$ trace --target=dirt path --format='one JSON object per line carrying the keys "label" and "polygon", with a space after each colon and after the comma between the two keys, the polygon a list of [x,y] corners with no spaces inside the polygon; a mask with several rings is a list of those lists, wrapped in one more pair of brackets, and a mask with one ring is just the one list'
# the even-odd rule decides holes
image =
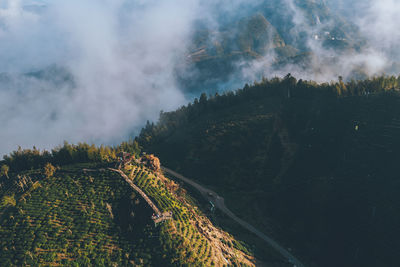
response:
{"label": "dirt path", "polygon": [[163,171],[189,184],[198,190],[206,200],[214,202],[215,207],[219,209],[229,217],[248,230],[266,242],[288,260],[292,264],[297,267],[305,267],[301,262],[288,251],[271,238],[264,234],[260,231],[248,223],[238,217],[226,207],[225,203],[223,198],[213,191],[206,188],[197,183],[192,180],[187,178],[182,175],[171,170],[165,167],[161,167]]}

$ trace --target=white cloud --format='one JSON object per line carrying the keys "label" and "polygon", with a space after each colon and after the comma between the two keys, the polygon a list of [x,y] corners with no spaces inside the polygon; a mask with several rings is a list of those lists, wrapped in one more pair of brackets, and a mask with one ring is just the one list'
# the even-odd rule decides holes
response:
{"label": "white cloud", "polygon": [[[165,1],[158,1],[156,5],[138,2],[141,8],[126,10],[125,1],[73,1],[55,1],[35,20],[26,19],[26,12],[22,10],[19,2],[13,2],[12,6],[2,9],[3,33],[0,38],[0,73],[14,73],[11,81],[2,83],[0,87],[0,117],[2,125],[0,136],[2,142],[0,153],[6,153],[18,145],[27,146],[51,147],[65,140],[75,142],[84,141],[100,143],[108,143],[122,140],[136,127],[140,127],[145,119],[156,119],[161,109],[170,110],[185,102],[184,97],[176,85],[173,72],[175,63],[180,52],[184,51],[196,7],[185,1],[176,1],[174,6]],[[50,81],[40,81],[31,77],[20,77],[20,73],[45,68],[53,63],[67,68],[73,75],[77,88],[64,87],[58,88]],[[8,27],[12,24],[19,27]]]}

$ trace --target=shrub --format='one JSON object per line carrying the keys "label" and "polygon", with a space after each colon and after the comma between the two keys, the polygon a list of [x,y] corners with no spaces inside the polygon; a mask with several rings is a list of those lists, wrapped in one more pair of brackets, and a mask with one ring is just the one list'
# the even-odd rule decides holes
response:
{"label": "shrub", "polygon": [[48,178],[54,175],[54,174],[56,170],[56,168],[50,163],[46,163],[45,167],[44,168],[44,174],[46,177],[47,178]]}

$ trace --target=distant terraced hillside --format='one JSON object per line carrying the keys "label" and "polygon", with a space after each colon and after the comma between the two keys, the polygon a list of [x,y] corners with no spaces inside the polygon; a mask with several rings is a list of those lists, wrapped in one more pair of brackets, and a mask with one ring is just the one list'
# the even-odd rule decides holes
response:
{"label": "distant terraced hillside", "polygon": [[[314,63],[334,52],[335,58],[339,58],[342,53],[354,54],[365,46],[365,40],[360,36],[359,29],[340,13],[326,5],[325,1],[303,0],[280,1],[276,0],[263,0],[244,5],[240,11],[226,14],[223,12],[214,19],[219,23],[208,25],[202,22],[195,30],[190,44],[187,49],[185,59],[177,69],[176,74],[185,92],[192,92],[215,91],[226,85],[241,85],[246,78],[241,77],[243,68],[245,69],[253,64],[264,66],[266,73],[253,73],[255,77],[270,76],[276,71],[284,73],[287,69],[310,71],[314,73],[319,72],[319,64]],[[328,64],[334,66],[335,64],[331,57],[327,57]],[[352,70],[356,72],[364,73],[360,66]],[[257,67],[255,71],[261,71]]]}

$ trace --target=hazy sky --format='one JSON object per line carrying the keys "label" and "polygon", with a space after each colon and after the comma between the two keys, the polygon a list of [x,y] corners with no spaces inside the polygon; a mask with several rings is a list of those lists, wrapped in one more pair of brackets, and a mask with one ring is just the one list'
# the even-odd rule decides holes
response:
{"label": "hazy sky", "polygon": [[[6,153],[20,145],[24,147],[36,146],[49,148],[66,140],[73,142],[83,141],[101,143],[110,143],[123,140],[135,127],[139,127],[147,119],[156,119],[161,109],[170,110],[186,102],[184,97],[177,87],[172,73],[177,54],[184,49],[187,41],[194,10],[187,1],[176,1],[176,5],[172,6],[166,1],[159,1],[155,4],[150,1],[135,1],[137,8],[127,7],[125,1],[70,0],[66,1],[54,1],[39,15],[22,9],[21,1],[11,0],[7,9],[0,10],[0,73],[7,72],[13,75],[0,85],[0,117],[1,125],[0,136],[1,142],[0,153]],[[53,64],[65,67],[67,71],[72,73],[76,86],[72,88],[65,86],[58,87],[51,81],[40,81],[31,77],[22,77],[17,74],[45,68]]]}

